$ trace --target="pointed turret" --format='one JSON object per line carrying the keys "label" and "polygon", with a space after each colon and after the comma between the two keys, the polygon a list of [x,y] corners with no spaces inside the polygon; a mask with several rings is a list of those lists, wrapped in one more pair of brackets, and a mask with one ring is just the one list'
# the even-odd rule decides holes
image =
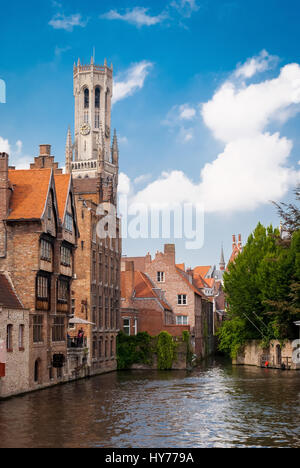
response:
{"label": "pointed turret", "polygon": [[69,126],[68,130],[66,144],[65,152],[66,158],[66,173],[71,173],[71,169],[73,158],[73,148],[71,130]]}
{"label": "pointed turret", "polygon": [[111,150],[112,154],[112,163],[117,166],[118,166],[119,160],[119,151],[117,135],[116,128],[114,131],[113,141]]}
{"label": "pointed turret", "polygon": [[221,252],[220,265],[219,263],[220,269],[221,271],[225,271],[226,263],[225,264],[224,251],[223,246],[222,244]]}
{"label": "pointed turret", "polygon": [[79,57],[78,60],[77,66],[80,67],[81,64],[80,59]]}

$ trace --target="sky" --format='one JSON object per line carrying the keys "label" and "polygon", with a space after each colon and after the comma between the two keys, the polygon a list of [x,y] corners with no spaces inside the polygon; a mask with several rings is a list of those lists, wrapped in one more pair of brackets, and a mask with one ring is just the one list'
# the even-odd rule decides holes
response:
{"label": "sky", "polygon": [[[79,57],[82,63],[89,63],[95,49],[95,63],[103,65],[105,57],[114,67],[114,98],[112,114],[112,127],[117,129],[120,149],[120,194],[126,195],[132,203],[145,204],[201,203],[204,211],[204,240],[202,248],[186,249],[186,240],[176,240],[178,263],[185,262],[187,266],[218,264],[222,243],[227,261],[231,253],[232,235],[241,233],[245,242],[258,223],[278,225],[280,220],[271,201],[288,201],[293,199],[292,190],[299,181],[300,141],[299,125],[300,121],[300,5],[298,0],[231,1],[221,0],[174,0],[164,1],[144,0],[78,1],[78,0],[10,2],[1,1],[1,27],[0,62],[0,150],[9,152],[12,164],[20,168],[26,167],[38,153],[38,144],[51,144],[53,156],[64,166],[66,134],[69,124],[74,131],[73,64]],[[175,239],[124,239],[123,252],[129,256],[141,255],[163,249],[163,245]],[[6,88],[6,102],[2,103],[5,84]]]}

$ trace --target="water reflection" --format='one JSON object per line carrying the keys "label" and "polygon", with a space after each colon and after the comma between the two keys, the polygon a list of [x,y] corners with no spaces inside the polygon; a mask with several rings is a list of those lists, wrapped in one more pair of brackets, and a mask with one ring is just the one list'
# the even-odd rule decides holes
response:
{"label": "water reflection", "polygon": [[300,388],[300,373],[245,367],[232,367],[226,362],[212,361],[191,372],[123,372],[110,374],[42,391],[0,403],[0,447],[217,447],[300,447],[300,417],[299,410]]}

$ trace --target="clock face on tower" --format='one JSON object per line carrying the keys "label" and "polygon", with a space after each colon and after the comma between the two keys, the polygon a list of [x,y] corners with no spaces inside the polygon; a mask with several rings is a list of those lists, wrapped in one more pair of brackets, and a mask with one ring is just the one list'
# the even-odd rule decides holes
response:
{"label": "clock face on tower", "polygon": [[85,123],[82,125],[81,126],[80,130],[82,135],[85,136],[89,135],[91,130],[90,126],[88,125],[90,124]]}

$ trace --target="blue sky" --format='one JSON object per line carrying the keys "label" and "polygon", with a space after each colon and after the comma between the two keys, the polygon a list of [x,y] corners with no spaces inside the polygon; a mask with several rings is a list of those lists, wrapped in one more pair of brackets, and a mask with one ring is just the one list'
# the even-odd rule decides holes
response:
{"label": "blue sky", "polygon": [[[299,123],[300,32],[299,27],[300,5],[297,0],[286,2],[274,0],[256,1],[179,0],[161,1],[57,1],[45,0],[11,3],[2,1],[0,57],[0,79],[5,80],[7,91],[7,103],[0,105],[0,150],[9,149],[13,162],[21,166],[37,155],[39,143],[50,143],[57,160],[64,165],[64,149],[68,124],[73,128],[72,68],[75,61],[89,62],[95,46],[97,63],[103,63],[105,57],[114,65],[116,93],[112,122],[120,137],[120,163],[122,190],[128,191],[132,199],[147,203],[156,196],[169,202],[174,198],[180,202],[205,198],[205,243],[202,249],[185,251],[184,242],[177,242],[178,260],[189,265],[218,263],[222,241],[226,258],[230,256],[232,234],[242,234],[245,240],[258,222],[278,224],[277,215],[269,200],[288,200],[299,175],[300,146]],[[124,241],[124,254],[137,255],[161,249],[164,241]],[[121,96],[118,86],[121,82],[126,92]]]}

